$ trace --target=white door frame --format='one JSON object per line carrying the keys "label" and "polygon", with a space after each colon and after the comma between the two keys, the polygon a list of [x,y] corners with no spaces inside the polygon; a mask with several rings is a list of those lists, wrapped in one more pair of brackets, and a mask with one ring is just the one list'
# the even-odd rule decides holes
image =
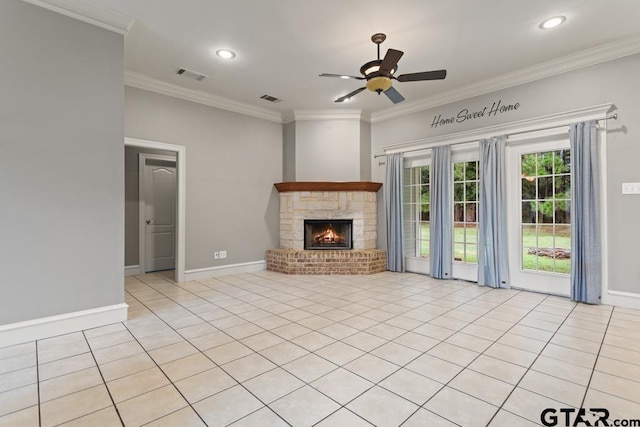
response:
{"label": "white door frame", "polygon": [[[160,142],[137,139],[125,137],[124,142],[125,146],[154,149],[176,152],[177,181],[177,201],[176,236],[176,245],[175,282],[185,282],[185,260],[186,238],[185,232],[186,206],[186,185],[185,181],[186,173],[186,147],[178,145]],[[139,265],[144,266],[144,258],[139,258]],[[141,251],[144,245],[144,239],[140,244]],[[142,211],[141,215],[145,214]]]}
{"label": "white door frame", "polygon": [[146,272],[146,247],[147,243],[146,234],[146,202],[145,179],[145,169],[147,160],[160,160],[173,163],[177,173],[177,165],[176,158],[170,156],[144,153],[140,153],[138,163],[138,185],[139,213],[139,263],[140,273],[143,274]]}

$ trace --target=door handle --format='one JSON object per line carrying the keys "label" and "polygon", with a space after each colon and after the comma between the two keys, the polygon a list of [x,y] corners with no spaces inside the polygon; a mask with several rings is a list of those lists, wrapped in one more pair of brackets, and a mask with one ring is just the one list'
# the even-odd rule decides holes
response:
{"label": "door handle", "polygon": [[146,224],[155,224],[155,221],[153,221],[149,219],[147,219],[146,222]]}

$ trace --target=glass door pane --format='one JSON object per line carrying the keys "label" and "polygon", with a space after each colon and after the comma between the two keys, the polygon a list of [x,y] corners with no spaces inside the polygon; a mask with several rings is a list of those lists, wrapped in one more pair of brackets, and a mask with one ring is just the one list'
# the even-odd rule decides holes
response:
{"label": "glass door pane", "polygon": [[546,141],[520,145],[509,148],[510,177],[508,181],[510,254],[521,254],[510,258],[510,271],[512,286],[544,292],[563,295],[569,295],[569,282],[571,247],[570,224],[571,178],[571,156],[567,135],[550,138]]}
{"label": "glass door pane", "polygon": [[477,239],[479,184],[479,160],[457,159],[454,153],[453,176],[453,262],[452,277],[475,281],[477,277],[477,264],[478,254]]}

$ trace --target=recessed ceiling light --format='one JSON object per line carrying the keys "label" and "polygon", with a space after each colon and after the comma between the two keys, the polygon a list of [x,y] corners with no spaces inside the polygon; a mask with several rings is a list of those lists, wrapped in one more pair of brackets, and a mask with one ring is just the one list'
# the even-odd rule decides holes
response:
{"label": "recessed ceiling light", "polygon": [[560,25],[565,22],[566,18],[565,16],[557,16],[547,19],[540,23],[539,28],[545,30],[554,28]]}
{"label": "recessed ceiling light", "polygon": [[232,51],[227,49],[220,49],[216,51],[216,55],[224,59],[231,59],[235,58],[236,54]]}

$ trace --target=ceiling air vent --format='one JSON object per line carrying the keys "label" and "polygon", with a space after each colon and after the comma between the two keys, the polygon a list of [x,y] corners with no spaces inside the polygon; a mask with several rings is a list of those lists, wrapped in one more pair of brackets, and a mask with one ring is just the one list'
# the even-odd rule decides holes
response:
{"label": "ceiling air vent", "polygon": [[264,94],[266,95],[262,95],[260,98],[270,102],[272,102],[276,103],[281,101],[282,100],[273,96],[268,95]]}
{"label": "ceiling air vent", "polygon": [[200,81],[209,76],[184,68],[179,68],[176,72],[176,74],[184,76],[195,80]]}

